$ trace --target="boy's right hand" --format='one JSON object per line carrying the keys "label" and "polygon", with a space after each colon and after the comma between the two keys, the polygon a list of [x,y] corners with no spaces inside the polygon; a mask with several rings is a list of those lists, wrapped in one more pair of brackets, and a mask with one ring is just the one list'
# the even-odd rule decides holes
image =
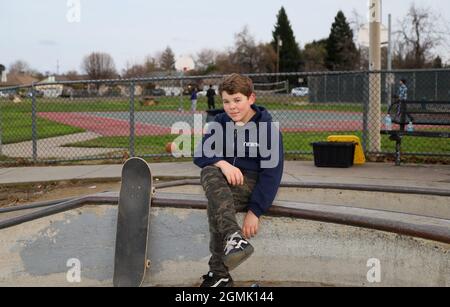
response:
{"label": "boy's right hand", "polygon": [[244,183],[244,177],[240,169],[234,166],[227,162],[222,160],[216,163],[215,166],[219,167],[226,178],[229,184],[234,186],[239,185],[243,185]]}

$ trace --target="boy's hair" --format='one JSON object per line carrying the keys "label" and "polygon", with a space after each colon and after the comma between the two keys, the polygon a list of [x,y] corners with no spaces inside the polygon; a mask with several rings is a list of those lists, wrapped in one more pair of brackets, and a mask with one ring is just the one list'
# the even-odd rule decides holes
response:
{"label": "boy's hair", "polygon": [[406,85],[407,83],[406,79],[401,79],[400,81],[404,84]]}
{"label": "boy's hair", "polygon": [[252,80],[248,77],[238,74],[234,73],[224,78],[224,79],[219,88],[219,93],[221,96],[224,91],[230,95],[240,93],[246,96],[246,97],[250,97],[254,92],[254,88]]}

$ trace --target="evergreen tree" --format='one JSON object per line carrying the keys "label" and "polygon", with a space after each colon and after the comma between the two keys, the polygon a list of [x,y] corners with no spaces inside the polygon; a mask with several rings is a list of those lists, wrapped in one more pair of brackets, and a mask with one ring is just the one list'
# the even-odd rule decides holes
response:
{"label": "evergreen tree", "polygon": [[329,70],[338,71],[352,70],[358,68],[358,51],[353,40],[353,32],[343,12],[339,11],[331,28],[331,32],[327,42],[326,51],[327,49],[327,54],[326,65]]}
{"label": "evergreen tree", "polygon": [[278,38],[280,38],[282,45],[279,50],[279,72],[295,72],[299,71],[303,68],[302,65],[301,51],[297,43],[289,20],[284,7],[282,7],[278,13],[277,18],[277,22],[274,31],[272,32],[273,38],[271,45],[276,53],[278,46]]}
{"label": "evergreen tree", "polygon": [[175,69],[175,56],[171,48],[169,47],[167,47],[161,55],[160,62],[160,66],[162,70],[167,71],[174,71]]}
{"label": "evergreen tree", "polygon": [[444,67],[443,65],[442,58],[439,56],[438,56],[433,60],[432,64],[432,68],[437,68],[439,69]]}

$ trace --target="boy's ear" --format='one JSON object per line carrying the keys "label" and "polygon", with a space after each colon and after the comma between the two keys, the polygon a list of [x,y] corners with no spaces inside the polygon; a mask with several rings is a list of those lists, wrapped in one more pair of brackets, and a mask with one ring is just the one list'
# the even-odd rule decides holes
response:
{"label": "boy's ear", "polygon": [[257,94],[253,93],[249,96],[249,100],[250,104],[254,104],[256,100],[256,95]]}

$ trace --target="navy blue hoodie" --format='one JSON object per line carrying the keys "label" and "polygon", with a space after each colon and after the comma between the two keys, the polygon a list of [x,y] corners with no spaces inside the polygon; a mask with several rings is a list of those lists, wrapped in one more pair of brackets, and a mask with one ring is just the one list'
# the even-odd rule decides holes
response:
{"label": "navy blue hoodie", "polygon": [[[236,130],[230,135],[225,133],[227,124],[233,126],[233,121],[225,112],[216,115],[213,121],[219,124],[223,130],[223,150],[215,149],[213,157],[206,157],[203,146],[208,139],[215,135],[212,133],[208,133],[204,135],[201,143],[202,147],[198,147],[195,154],[194,163],[201,168],[214,164],[222,160],[226,161],[238,168],[244,173],[247,171],[254,172],[258,174],[257,182],[253,190],[248,207],[255,215],[259,217],[267,211],[275,198],[282,178],[284,159],[282,137],[279,129],[272,127],[272,117],[268,111],[263,107],[252,105],[251,107],[256,113],[246,125],[242,129],[248,128],[250,122],[253,122],[258,130],[256,143],[254,139],[250,140],[250,131],[245,132],[245,141],[239,136],[239,143]],[[278,153],[278,161],[268,153],[272,147],[272,134],[278,134],[278,140],[279,144]],[[264,122],[267,128],[266,135],[261,139],[262,131],[259,129],[265,129],[264,125],[258,125]],[[267,162],[272,162],[270,167],[262,167]]]}

